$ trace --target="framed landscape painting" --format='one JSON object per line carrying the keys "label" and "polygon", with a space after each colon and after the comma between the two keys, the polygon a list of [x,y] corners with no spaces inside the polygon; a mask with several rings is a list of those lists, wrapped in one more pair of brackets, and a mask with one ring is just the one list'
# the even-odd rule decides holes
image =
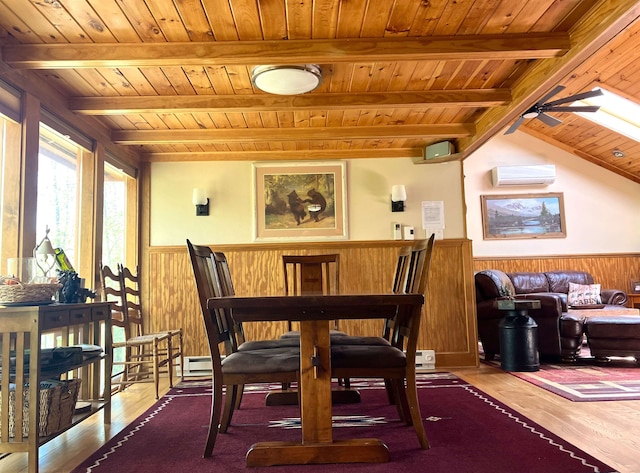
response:
{"label": "framed landscape painting", "polygon": [[563,198],[563,193],[547,193],[545,194],[491,195],[481,195],[481,201],[484,239],[521,239],[544,238],[566,238]]}
{"label": "framed landscape painting", "polygon": [[280,240],[284,239],[297,240],[347,239],[345,163],[341,161],[336,162],[292,163],[254,163],[255,215],[255,240]]}

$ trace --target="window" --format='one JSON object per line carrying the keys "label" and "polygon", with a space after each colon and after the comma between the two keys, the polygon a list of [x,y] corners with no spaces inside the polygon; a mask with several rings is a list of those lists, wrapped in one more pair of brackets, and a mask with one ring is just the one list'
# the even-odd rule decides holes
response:
{"label": "window", "polygon": [[109,266],[115,270],[119,262],[125,264],[126,258],[126,243],[127,227],[126,223],[127,181],[128,177],[121,171],[112,165],[105,162],[104,169],[103,237],[102,252],[102,263]]}
{"label": "window", "polygon": [[45,234],[48,226],[50,230],[49,237],[55,247],[62,248],[74,267],[79,259],[76,246],[78,203],[78,158],[80,150],[78,146],[69,139],[45,125],[41,123],[40,134],[38,168],[36,238],[38,242]]}
{"label": "window", "polygon": [[580,101],[574,103],[574,105],[597,105],[601,107],[597,112],[589,113],[577,113],[582,117],[606,127],[616,132],[624,135],[636,141],[640,142],[640,105],[617,94],[609,90],[599,87],[602,91],[603,95]]}

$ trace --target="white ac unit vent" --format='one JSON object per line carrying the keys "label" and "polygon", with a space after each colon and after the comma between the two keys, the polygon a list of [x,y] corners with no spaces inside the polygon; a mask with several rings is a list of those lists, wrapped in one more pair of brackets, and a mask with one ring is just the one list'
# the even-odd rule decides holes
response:
{"label": "white ac unit vent", "polygon": [[494,187],[513,186],[524,186],[549,185],[555,182],[556,178],[556,174],[555,165],[520,165],[516,166],[497,166],[492,169],[492,182]]}

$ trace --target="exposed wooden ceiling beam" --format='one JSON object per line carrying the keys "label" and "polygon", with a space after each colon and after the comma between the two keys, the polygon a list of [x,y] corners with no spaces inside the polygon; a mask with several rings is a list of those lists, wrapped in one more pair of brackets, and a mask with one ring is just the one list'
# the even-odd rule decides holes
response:
{"label": "exposed wooden ceiling beam", "polygon": [[256,95],[222,95],[103,97],[77,97],[69,100],[69,109],[77,113],[88,115],[118,115],[132,113],[175,113],[201,111],[244,112],[248,110],[254,112],[290,110],[312,110],[316,109],[333,110],[354,108],[361,109],[379,109],[405,107],[486,107],[507,104],[511,98],[509,89],[477,89],[467,90],[388,92],[313,94],[290,96],[260,94]]}
{"label": "exposed wooden ceiling beam", "polygon": [[1,48],[2,60],[15,68],[46,69],[107,67],[111,68],[180,66],[277,64],[357,62],[415,60],[512,59],[531,59],[557,57],[563,55],[571,47],[569,36],[564,33],[530,33],[532,34],[475,35],[417,38],[288,40],[149,43],[33,44],[5,45]]}
{"label": "exposed wooden ceiling beam", "polygon": [[288,128],[211,129],[207,130],[194,129],[184,130],[117,130],[112,133],[112,141],[118,144],[131,145],[173,143],[219,143],[237,142],[252,143],[268,141],[327,140],[364,140],[371,139],[428,138],[436,137],[449,138],[456,138],[464,136],[469,136],[474,132],[473,125],[458,123],[452,124],[378,126],[326,127]]}
{"label": "exposed wooden ceiling beam", "polygon": [[634,21],[640,17],[640,1],[636,0],[600,1],[590,10],[570,32],[573,48],[561,58],[543,59],[533,62],[529,69],[512,87],[513,100],[509,105],[494,107],[483,114],[476,123],[477,130],[475,136],[458,140],[458,150],[467,156],[477,150],[493,136],[501,131],[527,109],[597,51]]}
{"label": "exposed wooden ceiling beam", "polygon": [[372,158],[420,158],[423,154],[423,150],[414,148],[388,148],[386,149],[338,149],[320,150],[316,149],[304,150],[250,151],[190,152],[173,152],[151,153],[142,156],[143,161],[156,162],[226,161],[233,161],[288,160],[347,159]]}

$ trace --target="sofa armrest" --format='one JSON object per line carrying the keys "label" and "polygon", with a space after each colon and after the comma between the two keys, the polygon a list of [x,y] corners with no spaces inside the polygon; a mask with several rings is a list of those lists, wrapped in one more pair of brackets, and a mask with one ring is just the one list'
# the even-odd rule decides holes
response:
{"label": "sofa armrest", "polygon": [[522,294],[516,295],[515,299],[528,299],[539,300],[541,305],[541,309],[535,309],[529,310],[530,315],[534,316],[534,318],[552,318],[554,317],[559,319],[563,311],[563,299],[561,295],[556,293],[531,293],[527,294]]}
{"label": "sofa armrest", "polygon": [[627,294],[623,291],[615,289],[601,289],[601,295],[602,303],[606,304],[615,305],[625,305],[627,301]]}

